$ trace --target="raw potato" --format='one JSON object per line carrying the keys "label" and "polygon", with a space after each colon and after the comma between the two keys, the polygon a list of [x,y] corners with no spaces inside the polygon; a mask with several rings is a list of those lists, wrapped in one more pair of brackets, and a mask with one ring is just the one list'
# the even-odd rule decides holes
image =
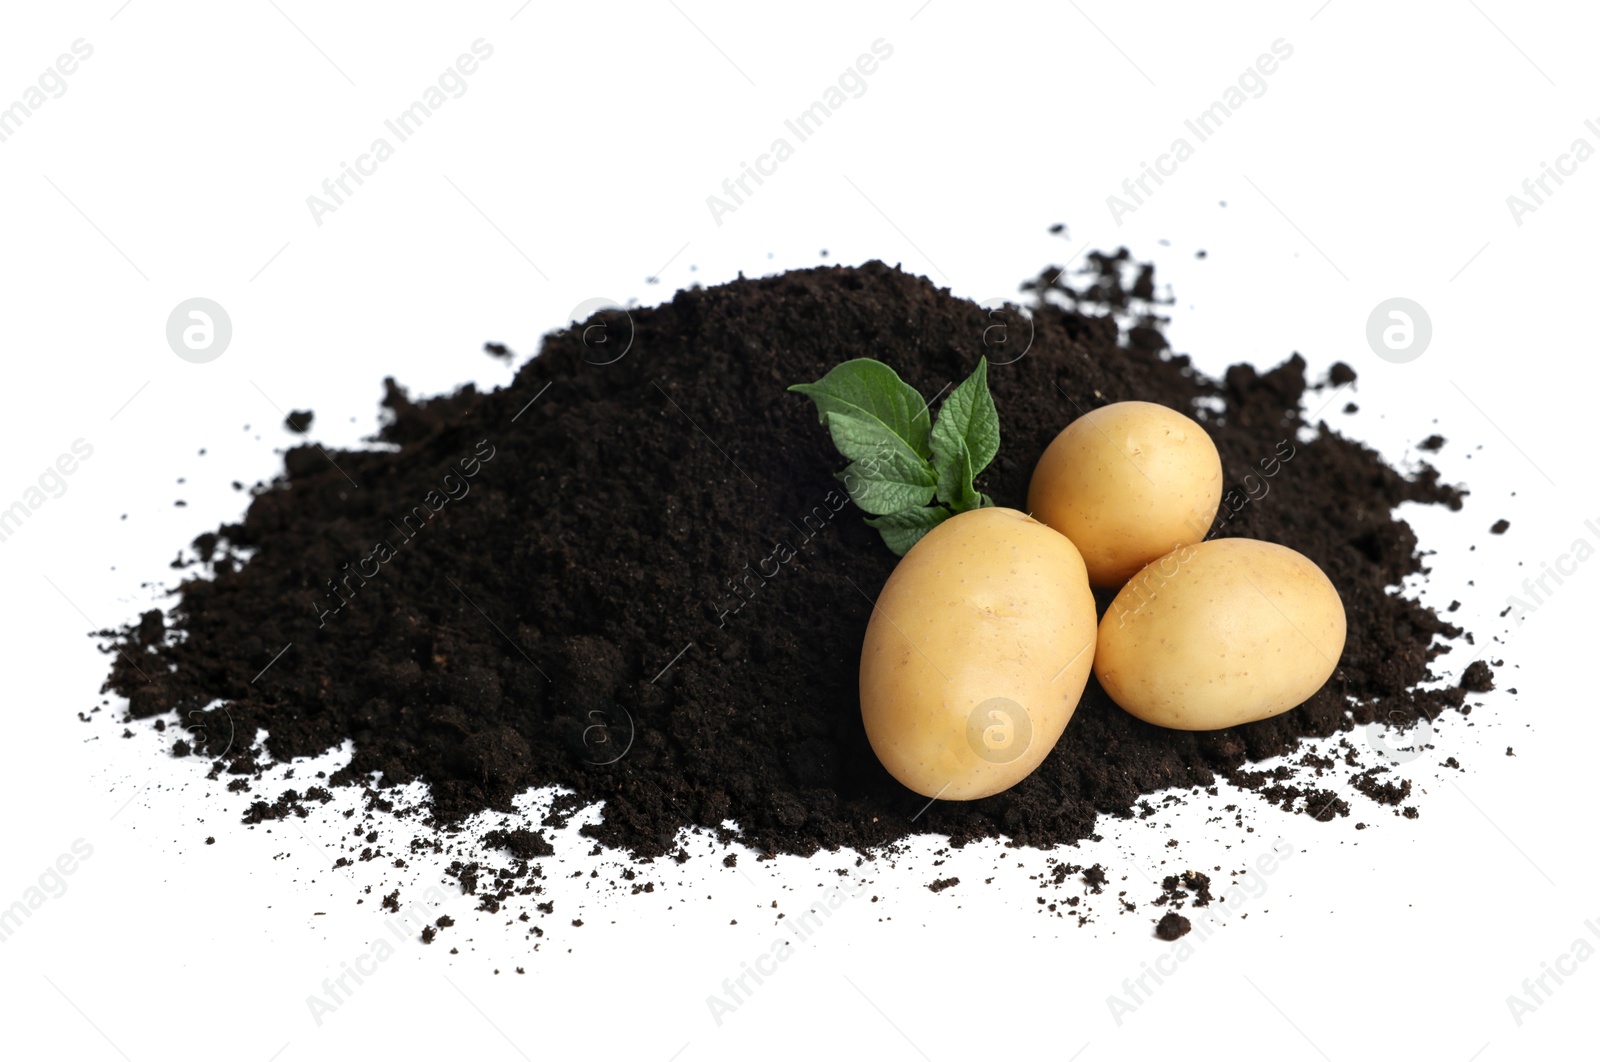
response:
{"label": "raw potato", "polygon": [[977,799],[1002,791],[1029,775],[1053,748],[1080,701],[1094,658],[1097,611],[1078,550],[1062,535],[1016,510],[990,507],[968,511],[949,518],[925,535],[897,565],[881,592],[865,633],[860,672],[860,700],[867,737],[881,762],[896,779],[919,794],[949,800]]}
{"label": "raw potato", "polygon": [[1118,588],[1148,563],[1183,545],[1199,542],[1207,535],[1222,498],[1222,467],[1216,447],[1202,426],[1185,415],[1158,404],[1131,401],[1115,403],[1090,411],[1071,423],[1053,440],[1039,460],[1030,483],[1028,505],[1034,517],[1070,538],[1082,554],[1094,587]]}
{"label": "raw potato", "polygon": [[1338,592],[1316,564],[1292,549],[1263,541],[1233,537],[1182,547],[1144,569],[1118,593],[1100,624],[1094,672],[1115,703],[1146,722],[1181,730],[1212,730],[1267,718],[1297,706],[1312,696],[1334,672],[1346,639],[1346,616]]}

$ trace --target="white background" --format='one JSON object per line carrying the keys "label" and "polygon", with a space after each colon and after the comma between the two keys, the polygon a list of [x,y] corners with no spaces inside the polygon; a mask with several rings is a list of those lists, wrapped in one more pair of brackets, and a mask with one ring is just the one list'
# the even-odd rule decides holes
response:
{"label": "white background", "polygon": [[[6,690],[0,908],[18,900],[78,838],[94,852],[0,949],[5,1051],[11,1057],[300,1059],[389,1047],[415,1057],[467,1047],[477,1057],[961,1059],[1017,1051],[1052,1059],[1191,1057],[1510,1059],[1590,1056],[1600,962],[1586,962],[1518,1025],[1505,1002],[1600,920],[1592,887],[1593,595],[1600,566],[1583,566],[1499,648],[1507,594],[1593,531],[1593,253],[1600,161],[1588,161],[1519,225],[1505,200],[1600,120],[1592,10],[1508,3],[1048,4],[603,4],[313,5],[298,1],[104,3],[8,6],[0,18],[0,103],[16,98],[81,37],[94,53],[0,148],[1,282],[6,393],[0,505],[10,505],[79,437],[94,453],[1,549]],[[1473,491],[1463,512],[1417,514],[1435,603],[1458,599],[1481,648],[1508,663],[1470,721],[1448,717],[1430,753],[1397,769],[1417,786],[1421,819],[1408,823],[1352,794],[1353,816],[1325,826],[1239,798],[1255,834],[1207,821],[1230,793],[1140,823],[1106,822],[1104,842],[1067,853],[1074,862],[1102,861],[1140,903],[1157,894],[1142,874],[1246,866],[1280,837],[1294,852],[1242,920],[1211,937],[1120,1025],[1106,1001],[1168,949],[1103,896],[1087,928],[1042,916],[1033,897],[1044,854],[977,845],[935,868],[928,850],[855,870],[851,854],[726,867],[706,839],[689,865],[648,868],[656,893],[612,898],[597,882],[561,884],[537,954],[521,926],[449,899],[459,924],[430,948],[409,942],[320,1026],[305,1002],[384,932],[372,905],[391,886],[413,898],[440,870],[421,859],[391,880],[369,863],[348,879],[326,862],[346,821],[333,815],[249,830],[197,760],[170,760],[146,723],[123,742],[114,702],[86,725],[106,664],[86,634],[167,602],[171,559],[196,534],[241,514],[246,485],[278,469],[283,410],[313,407],[321,442],[349,446],[372,430],[385,374],[426,395],[465,381],[504,384],[511,370],[479,353],[484,340],[506,341],[523,357],[588,298],[658,302],[678,287],[814,264],[884,258],[978,300],[1006,295],[1043,266],[1124,242],[1175,288],[1173,342],[1209,369],[1303,353],[1318,372],[1338,358],[1358,367],[1357,416],[1325,415],[1402,464],[1432,430],[1450,439],[1436,464]],[[480,37],[494,53],[426,126],[318,226],[305,202]],[[1254,97],[1119,226],[1105,202],[1280,37],[1294,49]],[[880,37],[894,54],[745,204],[716,223],[705,202]],[[720,1026],[705,1004],[826,881],[871,882]],[[1380,361],[1363,339],[1368,312],[1393,295],[1418,300],[1433,318],[1433,344],[1409,365]],[[195,295],[217,300],[233,319],[232,345],[209,365],[180,361],[163,336],[172,307]],[[617,867],[568,837],[550,876]],[[963,884],[935,896],[922,886],[952,874]]]}

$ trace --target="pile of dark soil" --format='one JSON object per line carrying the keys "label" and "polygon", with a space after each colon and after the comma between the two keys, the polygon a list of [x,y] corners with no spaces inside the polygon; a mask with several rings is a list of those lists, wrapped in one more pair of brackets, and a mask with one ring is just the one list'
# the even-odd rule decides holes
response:
{"label": "pile of dark soil", "polygon": [[[195,565],[171,609],[112,633],[109,689],[128,697],[134,718],[227,705],[232,723],[193,728],[195,754],[221,756],[213,775],[323,752],[351,739],[355,756],[329,785],[428,782],[435,819],[448,825],[539,785],[568,787],[553,820],[604,800],[595,839],[645,857],[669,853],[682,826],[717,829],[767,854],[884,846],[917,832],[1050,846],[1093,835],[1098,815],[1133,815],[1148,794],[1235,778],[1287,809],[1325,818],[1349,813],[1330,768],[1300,786],[1245,765],[1370,721],[1428,717],[1464,704],[1464,688],[1425,691],[1432,661],[1461,630],[1393,589],[1424,564],[1411,528],[1392,514],[1402,501],[1461,506],[1461,494],[1428,466],[1406,475],[1301,410],[1328,408],[1356,375],[1342,364],[1312,387],[1298,354],[1266,373],[1238,364],[1213,381],[1165,346],[1151,273],[1119,255],[1101,256],[1075,285],[1041,273],[1032,320],[1004,319],[885,264],[819,268],[679,293],[659,308],[610,313],[552,335],[505,389],[414,400],[389,380],[381,449],[340,451],[296,445],[279,480],[259,486],[243,521],[197,538]],[[806,398],[784,390],[854,356],[878,357],[928,397],[968,375],[984,353],[1002,426],[1002,451],[977,484],[1001,505],[1022,507],[1033,462],[1060,428],[1089,408],[1129,398],[1162,403],[1201,419],[1216,441],[1231,491],[1213,533],[1278,541],[1317,561],[1344,597],[1349,638],[1337,675],[1306,705],[1272,719],[1211,734],[1156,729],[1117,709],[1093,681],[1058,747],[1035,774],[1009,792],[973,803],[926,803],[883,771],[862,734],[856,687],[861,635],[895,559],[836,491],[839,460]],[[259,728],[268,733],[264,749],[211,747]],[[1348,794],[1401,799],[1369,773]],[[537,854],[543,839],[514,833],[500,843]],[[1264,481],[1261,462],[1275,456],[1282,466]],[[285,809],[259,804],[251,813],[280,818]]]}

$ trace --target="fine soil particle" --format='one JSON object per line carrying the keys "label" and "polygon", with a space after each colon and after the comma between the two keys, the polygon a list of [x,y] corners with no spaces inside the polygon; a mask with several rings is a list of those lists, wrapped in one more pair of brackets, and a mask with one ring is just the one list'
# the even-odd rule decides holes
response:
{"label": "fine soil particle", "polygon": [[296,410],[286,415],[284,426],[294,434],[304,434],[308,432],[314,420],[314,410]]}
{"label": "fine soil particle", "polygon": [[[1435,659],[1462,630],[1394,588],[1424,569],[1415,533],[1396,513],[1405,501],[1461,508],[1462,495],[1426,463],[1407,474],[1300,410],[1322,408],[1357,375],[1344,364],[1313,385],[1298,354],[1264,371],[1242,363],[1211,380],[1166,346],[1152,272],[1123,253],[1092,256],[1086,278],[1062,278],[1054,267],[1023,287],[1035,296],[1031,319],[993,313],[883,263],[824,267],[679,292],[659,308],[613,311],[551,335],[506,388],[415,399],[388,379],[378,449],[327,452],[308,442],[288,450],[279,479],[256,488],[244,520],[208,534],[171,611],[104,634],[112,660],[107,688],[128,698],[131,716],[205,719],[190,739],[231,775],[350,744],[354,758],[328,785],[428,783],[434,819],[448,826],[539,786],[564,787],[546,827],[603,800],[603,815],[583,833],[639,856],[682,855],[674,836],[697,825],[766,854],[887,846],[913,833],[941,833],[957,844],[998,836],[1044,848],[1092,836],[1099,815],[1131,816],[1146,794],[1238,780],[1282,808],[1329,820],[1350,810],[1334,792],[1244,770],[1247,765],[1374,720],[1432,720],[1490,682],[1487,665],[1457,689],[1423,690]],[[1228,490],[1212,534],[1278,541],[1317,562],[1340,592],[1348,614],[1348,644],[1335,676],[1304,705],[1271,719],[1207,734],[1158,728],[1119,710],[1092,680],[1061,742],[1035,773],[1007,792],[978,801],[928,803],[885,773],[864,738],[857,696],[858,653],[873,601],[896,562],[833,479],[842,463],[806,398],[785,391],[852,357],[875,356],[930,398],[970,374],[984,353],[1002,428],[1002,450],[976,484],[1000,505],[1023,507],[1033,463],[1060,429],[1088,409],[1130,398],[1161,403],[1199,418],[1218,445]],[[307,814],[294,790],[251,805],[247,822]],[[542,835],[518,829],[497,840],[521,859],[547,847]],[[269,736],[258,750],[224,743],[261,730]]]}
{"label": "fine soil particle", "polygon": [[1432,434],[1418,444],[1418,449],[1429,452],[1437,452],[1444,446],[1446,439],[1442,436],[1438,434]]}
{"label": "fine soil particle", "polygon": [[1156,924],[1155,933],[1156,937],[1164,941],[1171,941],[1176,940],[1188,933],[1191,929],[1190,919],[1170,911],[1161,917]]}
{"label": "fine soil particle", "polygon": [[1497,535],[1503,535],[1511,526],[1508,520],[1501,518],[1494,523],[1490,529],[1491,533]]}
{"label": "fine soil particle", "polygon": [[936,880],[928,884],[927,887],[931,892],[937,893],[959,884],[960,880],[959,877],[951,877]]}

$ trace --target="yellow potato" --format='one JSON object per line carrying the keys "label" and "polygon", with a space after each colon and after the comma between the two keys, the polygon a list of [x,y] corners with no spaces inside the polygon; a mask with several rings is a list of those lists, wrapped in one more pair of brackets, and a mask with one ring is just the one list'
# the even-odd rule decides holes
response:
{"label": "yellow potato", "polygon": [[896,779],[919,794],[950,800],[976,799],[1002,791],[1030,774],[1055,745],[1080,701],[1092,665],[1096,627],[1095,606],[1081,556],[1067,538],[1016,510],[990,507],[968,511],[947,519],[913,546],[895,568],[879,596],[865,633],[860,672],[860,701],[867,736],[880,761]]}
{"label": "yellow potato", "polygon": [[1100,623],[1094,670],[1106,692],[1124,709],[1147,722],[1182,730],[1212,730],[1267,718],[1300,705],[1319,689],[1335,670],[1346,640],[1346,616],[1338,592],[1317,565],[1293,549],[1262,541],[1233,537],[1184,546],[1144,568],[1118,593]]}
{"label": "yellow potato", "polygon": [[1192,419],[1166,407],[1146,402],[1117,402],[1089,412],[1071,423],[1051,442],[1037,464],[1030,483],[1028,505],[1032,516],[1070,538],[1082,554],[1093,586],[1117,588],[1148,563],[1183,545],[1199,542],[1207,535],[1222,497],[1222,468],[1216,447],[1204,429]]}

